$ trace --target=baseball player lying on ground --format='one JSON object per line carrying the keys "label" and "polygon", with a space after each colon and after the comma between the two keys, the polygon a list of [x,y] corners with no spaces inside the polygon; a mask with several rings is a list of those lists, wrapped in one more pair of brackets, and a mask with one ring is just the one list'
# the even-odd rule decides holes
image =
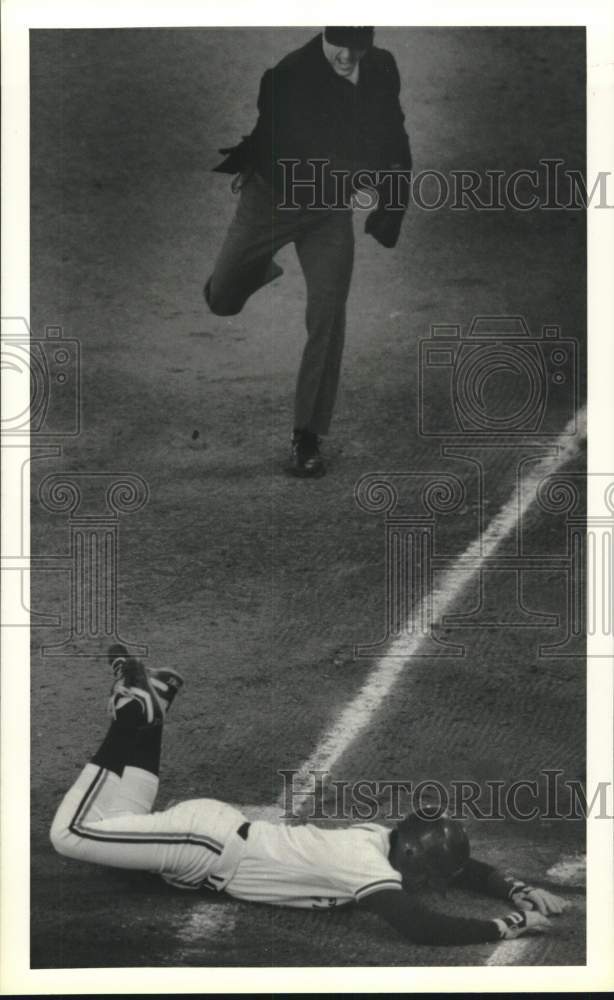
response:
{"label": "baseball player lying on ground", "polygon": [[[423,811],[411,814],[391,830],[375,823],[356,824],[346,829],[325,830],[310,824],[294,826],[258,821],[249,823],[239,810],[215,799],[196,799],[176,804],[164,811],[151,812],[157,791],[163,723],[167,710],[184,681],[173,669],[154,670],[127,656],[125,648],[116,646],[109,653],[115,676],[109,706],[113,718],[105,740],[62,801],[51,827],[51,842],[60,854],[101,865],[159,873],[169,884],[183,889],[222,891],[237,899],[293,907],[322,909],[353,903],[378,913],[411,941],[429,944],[469,944],[516,937],[527,932],[544,932],[551,926],[548,917],[561,913],[568,903],[545,890],[531,887],[469,856],[469,843],[462,824],[447,817],[431,818]],[[419,900],[419,889],[441,883],[477,890],[510,903],[515,909],[497,919],[469,919],[443,915],[428,908]]]}

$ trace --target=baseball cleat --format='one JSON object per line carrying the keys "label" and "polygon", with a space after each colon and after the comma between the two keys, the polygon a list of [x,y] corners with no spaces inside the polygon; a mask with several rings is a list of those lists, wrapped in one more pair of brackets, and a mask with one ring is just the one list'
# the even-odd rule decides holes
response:
{"label": "baseball cleat", "polygon": [[321,478],[325,473],[325,466],[319,450],[319,439],[317,434],[307,430],[295,429],[292,438],[292,453],[291,458],[292,464],[291,471],[295,476],[303,478]]}
{"label": "baseball cleat", "polygon": [[129,659],[129,654],[125,646],[121,644],[113,644],[108,651],[108,661],[116,677],[120,676],[122,664]]}
{"label": "baseball cleat", "polygon": [[142,663],[134,658],[116,657],[113,663],[113,668],[116,678],[112,688],[109,703],[109,711],[113,718],[119,721],[128,720],[132,721],[134,717],[134,709],[121,715],[122,710],[134,704],[139,706],[142,724],[159,724],[163,721],[164,711],[161,701],[151,683],[146,669]]}
{"label": "baseball cleat", "polygon": [[183,677],[177,672],[169,668],[154,669],[150,668],[146,668],[151,685],[154,689],[159,700],[162,704],[163,713],[166,714],[178,692],[179,692],[184,683]]}
{"label": "baseball cleat", "polygon": [[[145,724],[161,723],[174,698],[183,685],[183,679],[179,673],[169,668],[157,670],[145,667],[140,661],[128,655],[124,646],[116,645],[109,649],[109,661],[116,677],[109,701],[109,710],[114,719],[119,720],[118,714],[129,705],[136,704],[139,708],[142,719]],[[124,718],[132,720],[134,716],[134,709],[124,713]]]}

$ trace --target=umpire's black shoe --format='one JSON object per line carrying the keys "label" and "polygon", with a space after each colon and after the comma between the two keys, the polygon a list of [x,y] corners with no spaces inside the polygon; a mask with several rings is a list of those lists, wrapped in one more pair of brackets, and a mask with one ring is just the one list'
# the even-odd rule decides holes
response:
{"label": "umpire's black shoe", "polygon": [[319,439],[317,434],[305,429],[295,429],[292,438],[292,464],[291,471],[295,476],[305,478],[318,478],[324,476],[326,469],[319,448]]}

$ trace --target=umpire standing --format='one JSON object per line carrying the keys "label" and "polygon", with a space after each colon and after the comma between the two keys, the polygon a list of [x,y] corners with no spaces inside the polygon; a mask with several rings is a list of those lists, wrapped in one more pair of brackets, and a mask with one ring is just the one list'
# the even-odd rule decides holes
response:
{"label": "umpire standing", "polygon": [[290,53],[262,77],[258,100],[259,117],[253,132],[233,148],[220,150],[227,158],[214,170],[238,175],[232,190],[240,190],[239,203],[212,274],[205,285],[205,298],[213,313],[225,316],[239,313],[250,295],[283,273],[273,258],[277,250],[293,241],[307,286],[307,338],[297,380],[292,441],[292,472],[301,477],[319,477],[326,471],[319,449],[320,436],[328,433],[337,391],[345,332],[345,312],[353,265],[354,239],[352,205],[372,206],[364,228],[387,248],[396,245],[403,215],[408,203],[411,156],[399,99],[400,77],[392,54],[373,45],[373,27],[328,27],[302,47]]}

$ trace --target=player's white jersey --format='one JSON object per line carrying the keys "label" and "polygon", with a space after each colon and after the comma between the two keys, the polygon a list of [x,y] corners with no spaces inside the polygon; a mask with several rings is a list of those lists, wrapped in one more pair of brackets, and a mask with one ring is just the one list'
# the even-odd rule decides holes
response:
{"label": "player's white jersey", "polygon": [[299,826],[276,825],[261,821],[251,823],[243,855],[233,876],[225,887],[229,894],[239,899],[292,907],[327,908],[359,900],[374,892],[384,889],[402,889],[401,874],[389,864],[390,832],[379,824],[362,824],[343,829],[323,829],[310,824]]}
{"label": "player's white jersey", "polygon": [[378,824],[360,824],[344,829],[322,829],[312,825],[288,826],[259,821],[248,824],[240,810],[214,799],[187,800],[160,812],[151,812],[158,786],[157,776],[138,768],[126,767],[121,777],[90,762],[61,802],[52,826],[51,839],[59,853],[115,867],[140,869],[158,873],[171,884],[184,889],[226,891],[235,898],[291,907],[326,908],[355,901],[383,888],[401,889],[401,874],[389,864],[390,832]]}

